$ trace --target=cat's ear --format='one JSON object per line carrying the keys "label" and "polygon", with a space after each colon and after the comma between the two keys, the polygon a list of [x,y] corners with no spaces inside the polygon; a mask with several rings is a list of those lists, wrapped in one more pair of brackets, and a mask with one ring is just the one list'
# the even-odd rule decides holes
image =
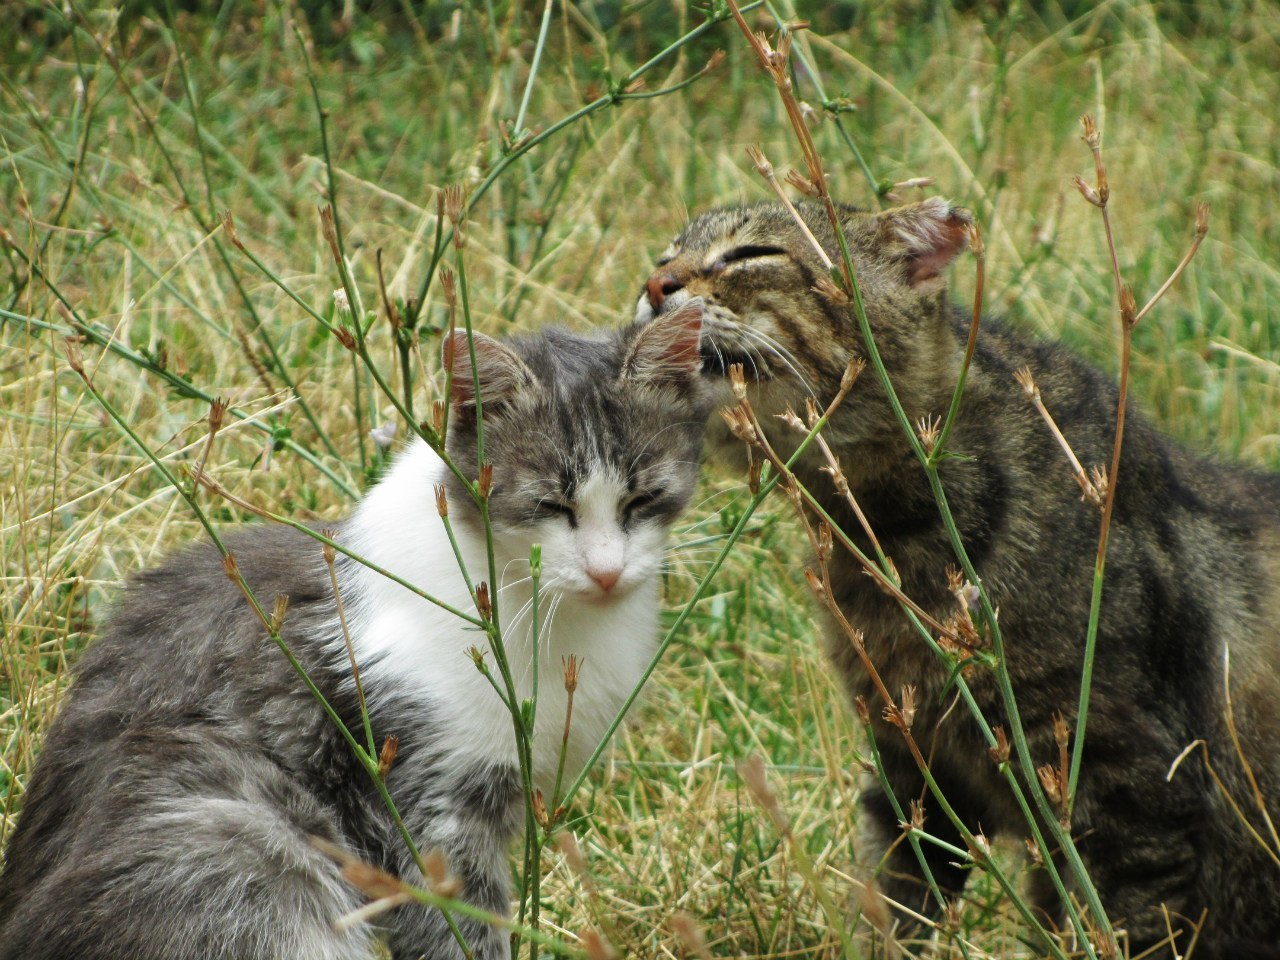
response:
{"label": "cat's ear", "polygon": [[887,256],[901,263],[907,284],[919,290],[940,287],[942,273],[969,244],[973,216],[969,211],[941,198],[930,198],[924,201],[887,210],[878,215],[878,243]]}
{"label": "cat's ear", "polygon": [[478,378],[481,403],[485,408],[503,403],[520,390],[536,386],[537,380],[519,356],[498,341],[479,333],[472,333],[478,377],[474,377],[467,335],[461,331],[456,331],[443,339],[442,352],[444,365],[452,371],[451,390],[451,401],[456,406],[474,405],[476,400],[475,386]]}
{"label": "cat's ear", "polygon": [[701,298],[693,298],[676,310],[658,316],[642,328],[629,348],[621,369],[619,379],[676,385],[685,385],[698,376],[701,368],[700,348],[704,303]]}

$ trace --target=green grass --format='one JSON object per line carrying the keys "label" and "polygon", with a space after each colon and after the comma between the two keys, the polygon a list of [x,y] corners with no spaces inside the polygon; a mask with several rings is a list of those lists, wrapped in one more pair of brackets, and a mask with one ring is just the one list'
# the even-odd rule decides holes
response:
{"label": "green grass", "polygon": [[[178,464],[199,458],[208,407],[157,376],[159,367],[242,409],[220,436],[211,469],[237,495],[300,519],[340,517],[379,467],[367,428],[397,415],[343,348],[230,242],[219,217],[230,210],[242,243],[320,315],[332,320],[338,276],[315,209],[328,200],[328,169],[299,36],[306,39],[325,118],[340,220],[356,293],[377,316],[369,340],[377,365],[399,391],[401,361],[378,303],[377,250],[391,298],[418,320],[414,404],[421,419],[439,390],[435,359],[446,307],[437,281],[421,296],[436,233],[436,192],[458,182],[472,194],[499,165],[508,165],[472,208],[466,260],[474,318],[490,335],[555,323],[583,329],[627,319],[652,259],[692,209],[767,195],[744,150],[758,142],[781,173],[800,159],[780,105],[731,22],[715,25],[649,70],[643,89],[622,93],[616,83],[705,19],[692,5],[556,5],[523,122],[536,135],[612,89],[622,98],[560,128],[526,155],[509,155],[540,27],[541,9],[494,2],[408,13],[398,4],[340,22],[341,5],[306,16],[292,5],[240,4],[218,15],[168,14],[161,4],[6,10],[23,27],[0,36],[0,309],[0,548],[5,556],[0,607],[0,806],[5,834],[22,808],[22,787],[77,652],[93,635],[122,579],[201,531],[191,512],[86,394],[62,354],[68,308],[139,357],[148,370],[89,343],[82,348],[94,383],[154,450]],[[1280,5],[1227,3],[1170,9],[1120,2],[1100,6],[1039,4],[997,16],[984,5],[890,4],[798,11],[815,19],[808,49],[823,88],[878,184],[931,175],[937,192],[972,206],[987,238],[988,306],[1038,334],[1062,338],[1106,368],[1117,368],[1114,297],[1097,213],[1073,192],[1070,176],[1092,174],[1077,117],[1092,112],[1102,124],[1123,273],[1143,303],[1187,248],[1196,199],[1212,205],[1211,234],[1184,278],[1135,333],[1134,393],[1140,405],[1175,436],[1228,458],[1280,465],[1280,222],[1273,213],[1280,190]],[[580,797],[573,825],[591,867],[591,891],[551,852],[543,889],[546,929],[572,943],[588,927],[602,928],[624,956],[681,955],[672,918],[693,916],[716,956],[829,957],[839,949],[788,848],[739,782],[734,765],[754,752],[767,757],[800,841],[838,900],[850,899],[857,724],[817,650],[817,619],[798,571],[803,543],[781,503],[755,521],[660,666],[643,706]],[[742,478],[710,476],[684,539],[691,542],[727,531],[747,500]],[[962,917],[967,935],[991,956],[1018,950],[1016,923],[982,883]],[[829,117],[814,130],[840,198],[870,206],[881,201]],[[714,541],[676,552],[669,597],[676,610],[713,555]],[[638,98],[690,79],[718,48],[728,53],[718,69],[669,95]],[[208,503],[219,525],[246,520],[239,509]],[[957,297],[970,296],[972,265],[953,271]],[[799,95],[822,111],[812,82],[798,78]]]}

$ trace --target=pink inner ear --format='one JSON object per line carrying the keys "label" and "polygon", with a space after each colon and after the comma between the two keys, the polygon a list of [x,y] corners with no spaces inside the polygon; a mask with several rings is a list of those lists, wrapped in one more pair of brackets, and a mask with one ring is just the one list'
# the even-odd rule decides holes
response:
{"label": "pink inner ear", "polygon": [[910,257],[909,282],[912,286],[919,286],[940,276],[942,272],[969,243],[968,220],[953,213],[943,221],[936,223],[928,247],[917,251]]}
{"label": "pink inner ear", "polygon": [[701,361],[699,352],[700,336],[702,321],[702,305],[682,307],[669,321],[674,328],[663,352],[663,358],[668,364],[695,368],[699,368]]}

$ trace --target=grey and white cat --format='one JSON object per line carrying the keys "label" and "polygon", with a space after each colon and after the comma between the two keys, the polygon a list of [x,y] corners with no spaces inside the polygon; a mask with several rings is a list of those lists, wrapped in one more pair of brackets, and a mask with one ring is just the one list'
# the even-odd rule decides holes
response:
{"label": "grey and white cat", "polygon": [[[316,836],[408,881],[421,877],[369,777],[224,573],[222,559],[210,546],[187,550],[133,582],[105,634],[86,654],[37,764],[0,880],[0,958],[7,960],[350,960],[374,956],[375,940],[385,938],[396,960],[463,956],[440,911],[413,904],[342,931],[333,922],[361,906],[334,863],[310,844]],[[656,649],[661,569],[668,532],[694,490],[708,399],[698,377],[701,310],[696,304],[665,321],[594,340],[552,330],[507,342],[475,336],[486,461],[494,467],[490,507],[499,580],[499,613],[519,698],[530,696],[535,657],[541,673],[533,763],[534,783],[551,798],[565,715],[562,657],[585,662],[575,697],[566,769],[580,770]],[[376,739],[399,737],[399,751],[385,784],[421,850],[442,850],[467,902],[503,916],[509,909],[508,845],[524,825],[512,716],[466,652],[485,638],[470,625],[357,562],[340,562],[340,589]],[[437,511],[435,484],[449,488],[449,514],[471,577],[486,579],[487,552],[477,509],[439,457],[422,441],[413,441],[337,532],[344,546],[462,610],[475,610]],[[257,528],[227,539],[249,586],[267,606],[277,594],[290,598],[283,638],[353,731],[361,728],[348,659],[319,543],[289,529]],[[468,472],[476,466],[476,407],[465,337],[455,342],[450,456]],[[507,932],[459,917],[458,924],[477,959],[496,960],[510,955]],[[530,546],[543,544],[541,636],[536,651],[530,643]]]}
{"label": "grey and white cat", "polygon": [[[1280,805],[1280,477],[1202,459],[1171,444],[1136,412],[1126,426],[1103,596],[1088,727],[1071,831],[1112,922],[1127,929],[1133,957],[1179,931],[1178,950],[1184,953],[1203,910],[1208,916],[1193,955],[1200,960],[1280,959],[1280,868],[1272,851]],[[1008,664],[1035,763],[1055,763],[1054,711],[1075,719],[1099,525],[1098,510],[1082,499],[1061,452],[1012,375],[1029,367],[1048,407],[1084,465],[1109,464],[1115,428],[1116,387],[1108,378],[1059,347],[1035,341],[1005,324],[985,318],[955,428],[939,471],[968,553],[999,611]],[[660,319],[697,297],[706,300],[703,346],[707,374],[728,404],[727,364],[744,363],[751,401],[776,446],[793,450],[797,437],[770,414],[833,397],[848,363],[867,354],[852,308],[821,293],[828,270],[784,206],[759,204],[709,211],[691,221],[658,262],[639,300],[637,320]],[[875,340],[911,423],[946,414],[965,350],[970,317],[947,300],[943,272],[967,242],[968,212],[938,198],[877,213],[839,207]],[[890,692],[916,687],[915,733],[945,794],[969,830],[1022,839],[1029,830],[970,715],[954,703],[951,673],[850,554],[838,548],[830,563],[834,598],[857,629]],[[946,570],[955,558],[926,477],[896,421],[877,377],[865,372],[824,431],[871,526],[898,570],[903,590],[941,623],[958,613]],[[844,633],[832,628],[828,637],[831,658],[849,694],[867,701],[887,780],[902,805],[921,797],[928,831],[958,847],[964,842],[925,789],[921,774]],[[885,794],[872,778],[861,795],[861,857],[891,900],[935,918],[940,912]],[[873,549],[816,452],[795,468],[805,485],[868,555]],[[946,850],[925,844],[928,866],[947,897],[960,897],[969,873]],[[990,721],[1008,725],[991,670],[974,669],[968,682]],[[823,206],[804,202],[798,212],[833,261],[841,255]],[[1039,870],[1030,895],[1047,919],[1062,923],[1061,905]],[[1229,693],[1241,742],[1268,809],[1260,810],[1227,725]],[[742,445],[713,417],[708,438],[713,449],[741,458]],[[1170,770],[1185,749],[1204,743],[1222,784],[1214,782],[1198,752]]]}

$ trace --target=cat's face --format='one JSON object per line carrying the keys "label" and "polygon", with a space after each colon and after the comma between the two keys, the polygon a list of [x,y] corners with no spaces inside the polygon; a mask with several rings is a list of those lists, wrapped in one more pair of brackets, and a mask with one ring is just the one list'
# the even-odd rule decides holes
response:
{"label": "cat's face", "polygon": [[[741,363],[762,420],[789,407],[802,412],[805,398],[811,396],[823,407],[832,398],[849,361],[864,355],[863,340],[852,308],[829,295],[831,276],[811,242],[782,204],[762,204],[709,211],[692,220],[658,260],[637,302],[636,320],[643,323],[677,309],[695,297],[705,301],[702,349],[705,376],[718,385],[717,400],[731,403],[726,378],[730,364]],[[941,272],[967,242],[971,215],[946,201],[933,199],[874,214],[840,206],[838,211],[856,269],[862,296],[881,352],[890,371],[914,382],[945,381],[948,363],[936,351],[941,319],[945,316]],[[802,219],[833,263],[840,263],[840,248],[824,207],[809,201],[797,205]],[[710,435],[713,442],[727,438],[714,417]]]}
{"label": "cat's face", "polygon": [[[542,544],[544,590],[603,603],[625,596],[642,583],[652,583],[660,570],[670,527],[688,503],[696,482],[702,434],[709,411],[709,391],[698,375],[701,308],[695,304],[665,314],[662,320],[601,341],[554,330],[504,344],[477,336],[477,366],[480,372],[484,457],[494,467],[490,511],[496,545],[511,567],[500,576],[506,583],[527,576],[530,545]],[[455,424],[450,428],[449,451],[469,474],[477,463],[474,394],[465,338],[459,336],[454,364]]]}

